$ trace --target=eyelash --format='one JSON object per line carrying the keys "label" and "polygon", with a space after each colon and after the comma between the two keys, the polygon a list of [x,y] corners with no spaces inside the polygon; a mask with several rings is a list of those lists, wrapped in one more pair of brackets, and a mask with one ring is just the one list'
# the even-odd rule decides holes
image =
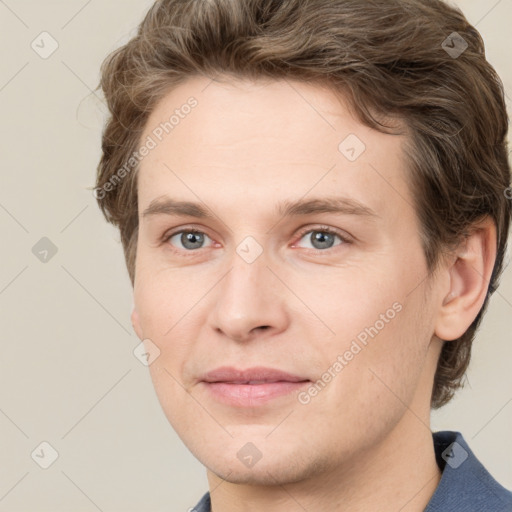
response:
{"label": "eyelash", "polygon": [[[313,228],[309,227],[305,228],[298,233],[297,240],[299,241],[308,233],[316,232],[327,233],[331,235],[336,236],[340,239],[342,243],[330,248],[322,250],[318,249],[306,249],[306,250],[317,254],[331,252],[337,247],[343,245],[352,243],[353,241],[346,235],[333,228],[326,226],[318,226]],[[205,232],[195,228],[184,229],[182,228],[169,234],[165,234],[162,240],[163,244],[168,243],[171,238],[178,234],[185,233],[200,234],[208,236],[210,238]],[[184,253],[189,257],[193,257],[204,248],[192,250],[185,250],[176,248],[169,244],[168,244],[173,252],[182,254]]]}

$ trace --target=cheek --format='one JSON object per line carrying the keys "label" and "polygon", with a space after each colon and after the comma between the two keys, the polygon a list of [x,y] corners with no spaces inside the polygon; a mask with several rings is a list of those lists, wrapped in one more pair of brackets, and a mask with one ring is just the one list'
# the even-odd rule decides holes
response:
{"label": "cheek", "polygon": [[[331,436],[331,449],[335,452],[346,450],[346,440],[351,439],[356,444],[360,443],[364,445],[370,441],[373,443],[387,435],[406,413],[413,400],[420,379],[423,362],[421,354],[406,336],[405,327],[397,323],[395,328],[390,326],[369,342],[340,372],[305,408],[310,408],[309,422],[317,423],[316,428],[320,431],[340,434]],[[329,360],[334,360],[335,353]]]}
{"label": "cheek", "polygon": [[395,329],[403,316],[403,294],[396,285],[396,281],[375,272],[372,277],[371,271],[365,272],[355,269],[347,269],[328,280],[326,284],[320,287],[309,286],[310,290],[305,294],[313,312],[317,316],[316,323],[319,317],[329,330],[326,342],[319,347],[321,350],[330,351],[335,350],[344,352],[352,348],[353,355],[357,350],[356,341],[363,349],[374,341],[376,345],[379,339],[386,338],[388,333]]}
{"label": "cheek", "polygon": [[168,269],[158,270],[158,262],[154,262],[142,252],[137,255],[139,259],[137,269],[134,293],[134,300],[145,336],[149,337],[154,336],[158,339],[165,339],[173,336],[174,332],[181,322],[199,301],[205,290],[204,278],[192,272]]}
{"label": "cheek", "polygon": [[[166,398],[160,395],[163,389],[172,395],[176,393],[175,386],[180,379],[183,362],[189,358],[191,347],[190,338],[194,336],[194,317],[191,311],[191,306],[195,303],[193,298],[184,297],[185,293],[175,291],[176,285],[176,280],[171,281],[152,275],[140,273],[134,290],[134,302],[139,315],[139,323],[144,338],[149,339],[157,348],[159,355],[149,367],[150,373],[156,390],[161,399]],[[182,289],[178,281],[177,286]]]}
{"label": "cheek", "polygon": [[[375,281],[371,279],[359,280],[359,286],[346,280],[343,289],[333,286],[317,296],[315,304],[322,304],[322,309],[317,312],[337,334],[331,336],[316,347],[321,358],[322,367],[317,368],[321,386],[325,385],[319,393],[325,396],[326,403],[336,403],[340,410],[350,409],[350,415],[355,418],[360,417],[363,409],[365,414],[386,416],[386,407],[391,415],[404,408],[402,402],[410,403],[423,368],[431,337],[428,307],[423,298],[421,288],[411,294],[407,277],[392,279],[388,276]],[[413,275],[410,282],[417,280]]]}
{"label": "cheek", "polygon": [[[352,394],[359,407],[366,410],[369,415],[384,417],[398,413],[404,409],[404,404],[410,404],[421,377],[429,346],[430,337],[427,316],[415,301],[409,301],[396,308],[384,310],[384,318],[389,318],[387,323],[383,320],[370,320],[371,324],[366,326],[352,339],[346,355],[352,357],[341,373],[342,377],[339,381],[337,393],[340,397]],[[353,350],[358,354],[352,355]]]}

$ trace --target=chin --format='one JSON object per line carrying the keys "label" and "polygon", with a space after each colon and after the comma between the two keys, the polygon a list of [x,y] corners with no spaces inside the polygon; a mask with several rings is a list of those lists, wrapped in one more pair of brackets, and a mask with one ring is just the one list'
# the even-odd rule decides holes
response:
{"label": "chin", "polygon": [[270,465],[245,469],[235,468],[237,469],[230,469],[225,467],[221,468],[216,465],[208,469],[222,479],[233,484],[260,486],[271,486],[287,484],[299,482],[308,477],[304,474],[298,474],[296,469],[289,471],[283,471],[276,466]]}
{"label": "chin", "polygon": [[234,484],[270,486],[291,484],[302,482],[329,470],[333,462],[312,457],[307,460],[299,455],[292,457],[284,453],[278,453],[271,457],[264,457],[251,467],[244,467],[238,459],[232,460],[227,460],[220,457],[211,457],[211,453],[207,458],[195,457],[210,471],[222,479]]}

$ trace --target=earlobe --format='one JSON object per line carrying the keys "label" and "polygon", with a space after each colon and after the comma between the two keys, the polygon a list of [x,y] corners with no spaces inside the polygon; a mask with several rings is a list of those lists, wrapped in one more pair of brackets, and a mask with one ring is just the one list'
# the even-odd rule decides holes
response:
{"label": "earlobe", "polygon": [[131,320],[133,328],[137,335],[140,340],[143,340],[144,338],[140,324],[139,316],[137,311],[135,307],[132,309]]}
{"label": "earlobe", "polygon": [[455,340],[464,334],[478,314],[486,298],[490,280],[496,257],[496,228],[492,219],[487,218],[477,224],[456,252],[456,257],[446,270],[449,275],[450,288],[447,294],[443,297],[436,324],[435,333],[440,339],[448,341]]}

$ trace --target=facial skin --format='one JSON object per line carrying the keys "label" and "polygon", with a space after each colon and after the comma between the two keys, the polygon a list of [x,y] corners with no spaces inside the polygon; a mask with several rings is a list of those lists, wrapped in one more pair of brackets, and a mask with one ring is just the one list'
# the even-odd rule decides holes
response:
{"label": "facial skin", "polygon": [[[193,95],[199,103],[142,161],[138,179],[139,227],[132,322],[140,339],[150,339],[161,353],[150,366],[151,377],[166,416],[189,450],[207,467],[214,511],[281,511],[316,510],[424,510],[441,477],[435,461],[429,419],[433,377],[442,342],[435,335],[454,340],[469,326],[485,296],[485,281],[492,267],[493,229],[488,223],[464,247],[460,255],[429,279],[403,155],[404,136],[385,135],[362,125],[350,115],[346,105],[325,88],[291,81],[254,82],[242,81],[210,82],[204,78],[194,78],[170,92],[151,114],[141,141]],[[213,398],[200,380],[201,375],[223,365],[244,369],[261,366],[282,370],[316,382],[330,369],[336,375],[305,405],[294,392],[252,407],[232,407]],[[372,210],[372,215],[327,212],[284,217],[276,212],[280,203],[339,196]],[[167,197],[204,206],[214,218],[161,214],[142,215],[151,203]],[[332,367],[366,328],[382,324],[382,314],[388,320],[337,373]],[[365,143],[366,150],[352,163],[337,147],[351,133]],[[262,249],[261,255],[249,264],[236,251],[245,238],[252,237]],[[261,453],[260,461],[248,468],[236,454],[249,442]],[[202,240],[184,247],[181,232],[192,228],[206,234]],[[311,236],[327,227],[340,234],[319,243]]]}

